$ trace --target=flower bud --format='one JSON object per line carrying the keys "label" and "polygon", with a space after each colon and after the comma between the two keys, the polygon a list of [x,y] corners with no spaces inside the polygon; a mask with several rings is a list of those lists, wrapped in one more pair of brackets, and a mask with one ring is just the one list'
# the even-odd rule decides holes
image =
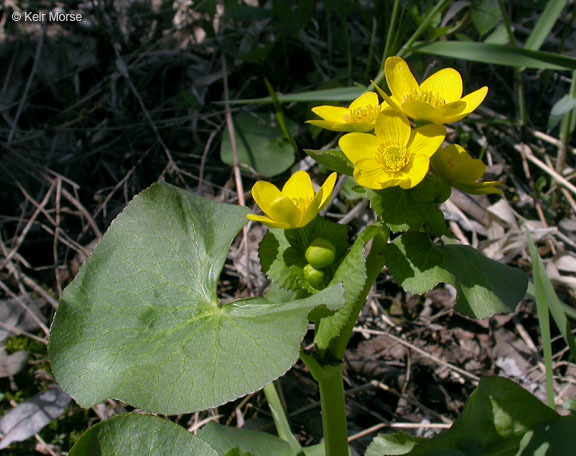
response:
{"label": "flower bud", "polygon": [[323,281],[325,276],[323,271],[316,268],[310,264],[307,264],[303,270],[305,280],[312,286],[316,288],[320,286]]}
{"label": "flower bud", "polygon": [[331,242],[322,238],[315,238],[305,252],[305,257],[309,264],[315,268],[323,268],[333,263],[335,258],[335,248]]}

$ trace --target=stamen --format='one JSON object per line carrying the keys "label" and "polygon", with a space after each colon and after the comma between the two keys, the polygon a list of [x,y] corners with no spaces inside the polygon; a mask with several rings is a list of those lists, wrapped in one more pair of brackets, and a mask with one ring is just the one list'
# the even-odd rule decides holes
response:
{"label": "stamen", "polygon": [[430,104],[435,107],[439,107],[447,103],[445,100],[436,94],[429,91],[423,92],[413,92],[407,95],[402,99],[402,103],[415,100],[422,101],[426,103]]}
{"label": "stamen", "polygon": [[377,155],[377,159],[385,169],[387,172],[399,172],[405,167],[409,160],[410,156],[409,149],[406,147],[400,146],[396,144],[387,143],[379,144]]}
{"label": "stamen", "polygon": [[380,107],[377,105],[367,105],[353,110],[349,110],[347,114],[344,115],[344,122],[363,122],[370,123],[374,122],[377,116],[380,111]]}

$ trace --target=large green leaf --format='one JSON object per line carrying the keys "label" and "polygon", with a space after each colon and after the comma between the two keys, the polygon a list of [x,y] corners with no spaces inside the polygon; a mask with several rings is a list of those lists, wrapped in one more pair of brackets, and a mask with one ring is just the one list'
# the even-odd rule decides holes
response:
{"label": "large green leaf", "polygon": [[306,299],[274,304],[262,298],[249,299],[220,305],[217,296],[217,282],[233,238],[246,221],[246,208],[212,202],[166,184],[156,184],[135,198],[112,224],[73,282],[65,289],[52,328],[49,352],[54,374],[61,387],[82,406],[89,407],[107,398],[116,398],[149,411],[167,414],[185,413],[213,407],[259,389],[287,371],[298,358],[299,346],[307,330],[307,314],[319,304],[334,310],[343,303],[341,286],[336,285]]}
{"label": "large green leaf", "polygon": [[219,456],[225,456],[230,450],[235,448],[255,456],[295,456],[289,444],[273,435],[251,430],[234,428],[213,423],[209,423],[198,432],[198,437],[208,443],[215,449]]}
{"label": "large green leaf", "polygon": [[430,290],[441,282],[452,284],[458,292],[455,310],[470,317],[478,319],[486,318],[496,313],[510,313],[524,296],[527,288],[527,276],[518,270],[497,262],[486,257],[472,247],[456,245],[435,245],[425,233],[408,232],[398,237],[385,248],[386,263],[397,282],[406,290],[412,293],[421,294]]}
{"label": "large green leaf", "polygon": [[181,427],[163,418],[129,413],[116,416],[92,427],[79,439],[70,452],[69,456],[164,456],[182,456],[186,455],[203,456],[218,456],[217,452],[206,443]]}
{"label": "large green leaf", "polygon": [[[281,128],[272,122],[254,114],[242,113],[233,117],[235,130],[236,148],[238,163],[249,166],[257,171],[259,175],[268,178],[280,174],[291,166],[295,161],[294,149],[291,143],[286,138]],[[221,146],[221,160],[232,167],[234,163],[233,152],[229,134],[227,130],[223,136]],[[290,119],[285,119],[286,127],[292,137],[298,133],[298,125]]]}
{"label": "large green leaf", "polygon": [[576,58],[557,54],[512,47],[505,45],[492,44],[475,42],[445,41],[438,41],[433,43],[422,42],[416,43],[409,50],[413,52],[436,55],[477,62],[523,68],[562,70],[576,70]]}
{"label": "large green leaf", "polygon": [[[471,395],[462,413],[449,430],[427,441],[420,443],[416,440],[410,440],[418,446],[410,451],[410,445],[406,444],[404,453],[401,447],[397,446],[398,452],[388,454],[383,443],[391,437],[377,437],[369,447],[367,455],[374,456],[384,456],[390,454],[404,454],[408,456],[478,455],[487,456],[533,456],[538,455],[559,456],[571,453],[559,451],[572,444],[576,429],[573,417],[561,417],[520,386],[507,379],[495,377],[482,378],[478,387]],[[528,452],[525,448],[538,449],[542,452]],[[519,453],[522,448],[525,452]]]}

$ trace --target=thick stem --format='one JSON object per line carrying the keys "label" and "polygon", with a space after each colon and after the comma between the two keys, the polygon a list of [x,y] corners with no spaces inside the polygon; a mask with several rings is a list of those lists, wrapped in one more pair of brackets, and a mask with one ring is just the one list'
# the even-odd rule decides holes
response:
{"label": "thick stem", "polygon": [[309,369],[314,379],[318,382],[320,390],[323,428],[325,451],[325,456],[349,456],[348,438],[347,429],[347,420],[345,410],[345,403],[342,370],[342,364],[340,363],[333,365],[320,365],[314,357],[301,351],[300,357]]}
{"label": "thick stem", "polygon": [[335,366],[326,366],[323,370],[330,370],[329,374],[318,380],[320,391],[322,414],[323,431],[325,444],[325,456],[349,456],[347,426],[342,371],[342,364]]}

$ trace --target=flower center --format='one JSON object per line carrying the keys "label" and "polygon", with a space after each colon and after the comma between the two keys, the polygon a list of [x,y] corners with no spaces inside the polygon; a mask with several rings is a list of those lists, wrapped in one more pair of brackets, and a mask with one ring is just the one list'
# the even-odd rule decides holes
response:
{"label": "flower center", "polygon": [[380,110],[379,105],[367,105],[353,110],[349,110],[347,114],[343,116],[345,122],[361,122],[370,123],[374,122]]}
{"label": "flower center", "polygon": [[415,100],[421,101],[436,107],[442,106],[446,103],[445,99],[432,92],[428,91],[424,91],[422,92],[413,92],[407,95],[402,99],[402,103]]}
{"label": "flower center", "polygon": [[410,157],[409,148],[393,144],[380,144],[377,150],[377,159],[387,172],[397,172],[402,170],[408,162]]}

